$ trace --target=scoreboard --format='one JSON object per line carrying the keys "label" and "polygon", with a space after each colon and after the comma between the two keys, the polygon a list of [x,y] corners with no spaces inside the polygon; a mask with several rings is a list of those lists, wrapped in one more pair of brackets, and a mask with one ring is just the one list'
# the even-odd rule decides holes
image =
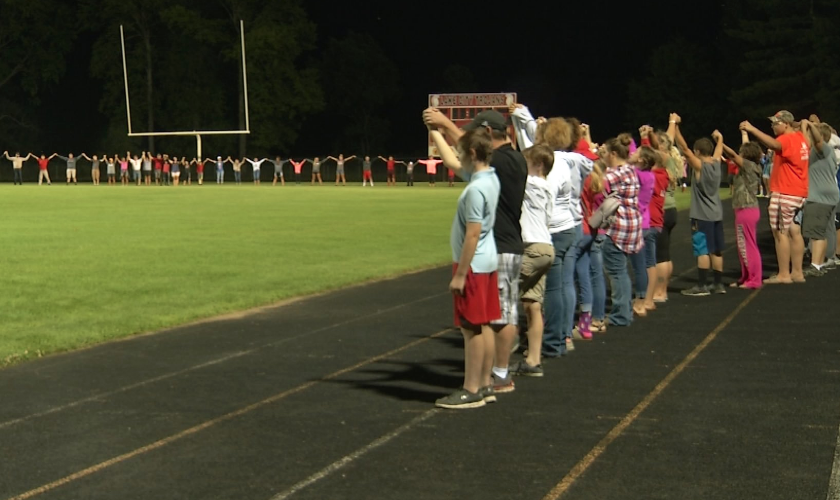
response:
{"label": "scoreboard", "polygon": [[[487,110],[495,110],[501,113],[507,118],[509,114],[509,106],[517,102],[517,93],[464,93],[462,94],[429,94],[429,107],[437,108],[460,128],[469,123],[479,112]],[[434,145],[429,134],[428,141],[428,150],[429,156],[440,157],[438,150]],[[514,132],[510,126],[509,134],[516,148]]]}

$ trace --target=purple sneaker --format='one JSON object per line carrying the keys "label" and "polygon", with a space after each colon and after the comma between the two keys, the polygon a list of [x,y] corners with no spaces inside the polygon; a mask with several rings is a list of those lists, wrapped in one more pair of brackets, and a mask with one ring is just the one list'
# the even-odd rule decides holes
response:
{"label": "purple sneaker", "polygon": [[592,336],[591,329],[592,317],[590,312],[583,312],[580,316],[577,328],[579,335],[585,340],[591,340]]}

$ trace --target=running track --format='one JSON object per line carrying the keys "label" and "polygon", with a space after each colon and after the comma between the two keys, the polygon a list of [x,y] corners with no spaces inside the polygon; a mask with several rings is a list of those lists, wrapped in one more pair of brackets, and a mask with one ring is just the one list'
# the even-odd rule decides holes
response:
{"label": "running track", "polygon": [[[461,384],[463,355],[460,334],[451,328],[451,300],[446,290],[449,266],[259,310],[30,362],[0,371],[0,499],[450,499],[817,499],[840,500],[840,338],[836,314],[840,270],[804,284],[767,287],[759,292],[731,291],[726,295],[692,299],[675,293],[695,279],[685,212],[675,234],[675,278],[670,302],[628,329],[613,328],[589,342],[578,341],[570,356],[546,362],[544,379],[517,378],[517,390],[482,409],[463,411],[435,410],[432,402]],[[724,256],[729,281],[736,277],[738,266],[733,244]],[[727,210],[727,241],[734,244],[731,211]],[[772,250],[772,239],[762,223],[763,248]],[[765,274],[769,273],[774,257],[766,255]]]}

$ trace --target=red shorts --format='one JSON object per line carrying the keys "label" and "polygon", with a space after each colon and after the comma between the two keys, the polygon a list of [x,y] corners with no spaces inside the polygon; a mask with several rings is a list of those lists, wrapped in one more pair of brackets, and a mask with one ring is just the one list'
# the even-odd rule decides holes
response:
{"label": "red shorts", "polygon": [[363,174],[363,179],[372,179],[372,175],[371,171],[364,171]]}
{"label": "red shorts", "polygon": [[[472,325],[484,325],[501,318],[497,272],[487,273],[475,273],[470,269],[467,273],[463,295],[453,295],[454,301],[454,325],[461,326],[463,322]],[[459,264],[453,262],[453,277]]]}
{"label": "red shorts", "polygon": [[388,175],[393,175],[395,174],[395,170],[393,169],[388,169],[387,172]]}

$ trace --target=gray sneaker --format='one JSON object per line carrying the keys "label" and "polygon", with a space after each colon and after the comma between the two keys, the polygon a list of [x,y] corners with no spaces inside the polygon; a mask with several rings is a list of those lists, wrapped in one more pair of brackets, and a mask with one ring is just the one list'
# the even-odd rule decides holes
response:
{"label": "gray sneaker", "polygon": [[831,258],[832,259],[827,259],[825,265],[823,266],[823,270],[827,271],[834,270],[837,268],[837,263],[836,265],[835,259]]}
{"label": "gray sneaker", "polygon": [[823,269],[818,269],[812,265],[803,273],[805,277],[818,277],[823,276],[827,272]]}
{"label": "gray sneaker", "polygon": [[533,366],[529,365],[524,359],[513,364],[509,369],[512,374],[517,375],[527,376],[534,377],[543,377],[544,373],[541,365]]}
{"label": "gray sneaker", "polygon": [[681,294],[687,296],[709,296],[710,294],[709,288],[707,286],[703,286],[695,285],[695,286],[681,291]]}
{"label": "gray sneaker", "polygon": [[436,401],[435,406],[442,408],[453,409],[468,409],[481,407],[486,405],[484,398],[478,393],[472,393],[462,388],[448,396],[441,398]]}
{"label": "gray sneaker", "polygon": [[500,394],[512,392],[515,390],[515,385],[512,378],[512,374],[509,369],[507,376],[503,379],[499,378],[494,372],[492,375],[493,385],[492,390],[493,388],[494,393]]}
{"label": "gray sneaker", "polygon": [[710,290],[711,293],[716,294],[725,294],[727,293],[725,288],[723,284],[719,283],[714,285],[713,285]]}

